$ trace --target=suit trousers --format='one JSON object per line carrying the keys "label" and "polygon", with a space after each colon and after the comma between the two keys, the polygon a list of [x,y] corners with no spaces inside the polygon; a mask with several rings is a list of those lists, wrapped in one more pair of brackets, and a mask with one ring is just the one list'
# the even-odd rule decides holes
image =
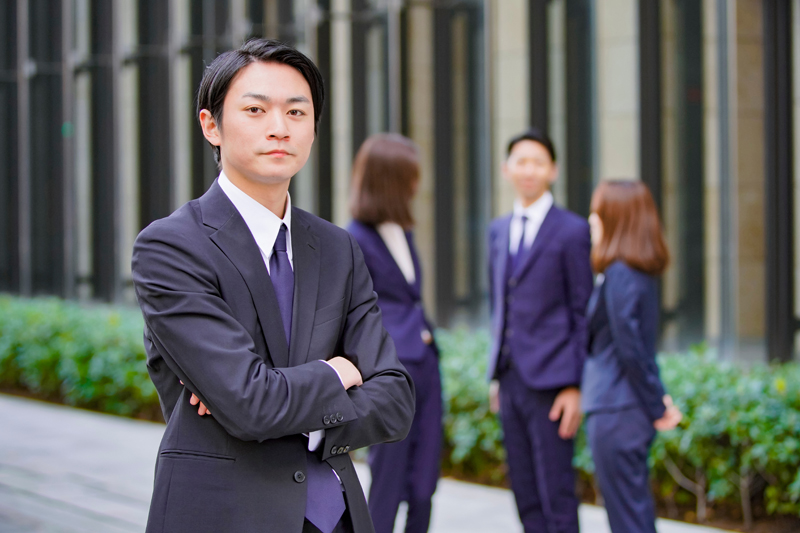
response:
{"label": "suit trousers", "polygon": [[432,506],[431,501],[439,476],[443,434],[442,419],[443,412],[440,373],[436,354],[433,349],[429,349],[428,355],[419,362],[405,362],[404,365],[414,381],[416,394],[416,413],[408,436],[403,441],[375,445],[370,447],[368,460],[372,477],[368,503],[376,533],[392,533],[394,525],[400,501],[409,502],[405,533],[424,533],[428,531]]}
{"label": "suit trousers", "polygon": [[500,413],[503,429],[509,474],[519,514],[525,533],[579,533],[578,502],[575,490],[575,476],[572,464],[574,449],[574,441],[561,439],[558,435],[559,421],[551,422],[548,417],[554,400],[560,390],[532,390],[525,385],[513,363],[500,377]]}
{"label": "suit trousers", "polygon": [[589,413],[587,420],[587,436],[595,465],[597,481],[605,503],[611,529],[613,533],[656,533],[655,524],[655,510],[649,483],[648,454],[656,432],[652,424],[641,408],[635,407],[609,412]]}

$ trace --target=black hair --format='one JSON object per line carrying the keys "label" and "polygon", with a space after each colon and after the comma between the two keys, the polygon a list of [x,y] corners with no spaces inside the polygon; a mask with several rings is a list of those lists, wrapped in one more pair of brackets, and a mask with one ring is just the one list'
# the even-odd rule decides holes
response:
{"label": "black hair", "polygon": [[[233,80],[240,70],[256,61],[286,64],[298,70],[309,84],[314,111],[314,129],[316,134],[324,103],[324,82],[318,67],[306,56],[294,48],[277,40],[257,38],[246,41],[239,49],[222,53],[205,69],[197,94],[197,117],[203,108],[210,112],[217,125],[221,125],[224,100]],[[220,147],[212,145],[216,163],[220,165]]]}
{"label": "black hair", "polygon": [[549,153],[553,162],[556,163],[556,152],[552,141],[548,135],[538,128],[532,127],[512,138],[509,142],[507,150],[507,156],[510,156],[512,150],[517,143],[527,140],[536,142],[544,146]]}

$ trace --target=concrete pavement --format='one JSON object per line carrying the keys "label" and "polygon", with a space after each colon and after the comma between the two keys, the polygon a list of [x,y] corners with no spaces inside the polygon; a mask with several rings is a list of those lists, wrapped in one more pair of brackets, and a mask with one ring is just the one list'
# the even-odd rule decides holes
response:
{"label": "concrete pavement", "polygon": [[[4,395],[0,395],[0,533],[130,533],[144,531],[152,485],[154,461],[164,426]],[[510,491],[446,479],[442,479],[434,499],[431,533],[460,533],[521,532]],[[582,504],[580,511],[581,531],[591,533],[609,533],[604,509]],[[707,528],[659,519],[659,533],[721,533],[718,529]],[[364,465],[358,463],[357,468],[366,490],[369,482],[369,471]],[[398,519],[396,531],[402,531],[403,516]]]}

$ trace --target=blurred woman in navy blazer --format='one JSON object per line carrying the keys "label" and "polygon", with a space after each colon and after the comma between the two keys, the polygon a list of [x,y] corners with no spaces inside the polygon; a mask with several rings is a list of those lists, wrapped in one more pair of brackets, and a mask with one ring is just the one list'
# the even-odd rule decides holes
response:
{"label": "blurred woman in navy blazer", "polygon": [[605,181],[598,186],[593,195],[589,220],[592,239],[592,265],[598,277],[587,311],[590,349],[582,377],[582,407],[587,416],[587,434],[596,469],[596,479],[604,500],[612,532],[655,533],[655,510],[648,479],[648,455],[656,430],[674,429],[683,417],[663,388],[655,358],[659,321],[659,300],[657,278],[665,269],[670,258],[663,237],[655,204],[647,187],[640,181]]}
{"label": "blurred woman in navy blazer", "polygon": [[411,140],[398,134],[376,134],[364,141],[355,158],[352,178],[350,207],[353,220],[347,229],[358,242],[371,275],[386,329],[395,343],[398,356],[412,377],[416,393],[416,413],[409,435],[403,441],[371,446],[368,459],[372,476],[368,502],[376,533],[392,533],[400,501],[409,503],[405,531],[409,533],[422,533],[428,530],[431,512],[431,501],[439,476],[443,433],[441,385],[437,349],[432,334],[432,327],[425,315],[421,299],[421,270],[413,240],[411,202],[418,185],[420,174],[417,146]]}

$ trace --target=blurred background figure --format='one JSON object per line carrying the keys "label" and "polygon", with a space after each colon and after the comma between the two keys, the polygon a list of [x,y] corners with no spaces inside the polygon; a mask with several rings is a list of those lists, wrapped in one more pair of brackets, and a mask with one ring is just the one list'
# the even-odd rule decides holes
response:
{"label": "blurred background figure", "polygon": [[421,270],[413,239],[411,206],[420,178],[418,148],[411,140],[398,134],[377,134],[368,138],[359,149],[354,162],[350,203],[353,220],[347,227],[361,248],[373,281],[385,327],[394,341],[400,359],[412,377],[416,388],[416,413],[410,433],[403,441],[371,447],[368,460],[373,478],[368,502],[377,533],[392,533],[400,501],[408,502],[406,533],[419,533],[428,531],[431,513],[431,500],[439,477],[442,442],[442,403],[438,351],[432,335],[432,327],[425,315],[421,297]]}
{"label": "blurred background figure", "polygon": [[590,222],[592,241],[592,266],[599,276],[587,310],[590,339],[590,355],[585,365],[582,383],[582,406],[587,416],[588,439],[596,467],[596,478],[604,499],[612,532],[655,532],[655,511],[648,480],[648,455],[656,430],[668,430],[676,427],[683,416],[664,390],[655,358],[659,326],[659,304],[657,276],[663,273],[670,259],[654,202],[646,185],[637,181],[603,181],[592,196]]}
{"label": "blurred background figure", "polygon": [[512,213],[495,219],[489,229],[489,276],[493,339],[487,375],[492,381],[490,402],[494,411],[499,406],[511,485],[525,532],[575,533],[579,532],[578,509],[573,468],[574,436],[581,422],[579,385],[587,344],[585,313],[592,287],[589,226],[580,216],[556,206],[550,189],[559,174],[552,140],[539,129],[531,128],[510,140],[501,173],[517,193]]}

